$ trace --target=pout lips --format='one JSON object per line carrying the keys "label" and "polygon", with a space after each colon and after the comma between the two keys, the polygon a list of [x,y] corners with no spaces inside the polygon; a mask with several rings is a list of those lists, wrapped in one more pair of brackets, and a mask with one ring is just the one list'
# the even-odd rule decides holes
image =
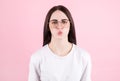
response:
{"label": "pout lips", "polygon": [[63,33],[60,31],[59,30],[58,35],[61,35]]}

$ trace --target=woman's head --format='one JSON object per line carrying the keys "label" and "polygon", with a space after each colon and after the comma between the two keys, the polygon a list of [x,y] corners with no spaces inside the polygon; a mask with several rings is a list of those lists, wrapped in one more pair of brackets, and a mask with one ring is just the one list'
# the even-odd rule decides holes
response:
{"label": "woman's head", "polygon": [[[57,28],[55,29],[59,31],[58,33],[58,35],[61,31],[60,30],[64,28],[67,28],[63,30],[65,31],[63,32],[66,32],[66,34],[68,37],[68,41],[72,43],[76,44],[76,38],[75,31],[74,22],[72,17],[71,14],[67,8],[61,5],[57,5],[59,6],[55,6],[50,9],[47,14],[46,17],[44,24],[43,40],[43,46],[49,43],[50,43],[51,39],[51,38],[54,34],[54,30],[56,30],[54,29],[51,28],[55,27]],[[59,25],[59,21],[61,25],[60,27]]]}

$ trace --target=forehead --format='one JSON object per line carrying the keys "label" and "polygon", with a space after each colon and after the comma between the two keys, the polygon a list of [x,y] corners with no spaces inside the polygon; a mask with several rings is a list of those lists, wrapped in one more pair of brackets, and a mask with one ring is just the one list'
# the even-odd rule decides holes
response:
{"label": "forehead", "polygon": [[58,10],[54,11],[56,12],[53,12],[50,18],[50,20],[55,19],[60,20],[64,19],[68,19],[68,18],[62,11]]}

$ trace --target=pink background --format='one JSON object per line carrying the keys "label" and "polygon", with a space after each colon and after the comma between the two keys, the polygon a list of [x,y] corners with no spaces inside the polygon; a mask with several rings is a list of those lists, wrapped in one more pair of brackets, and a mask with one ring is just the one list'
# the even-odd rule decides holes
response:
{"label": "pink background", "polygon": [[36,0],[0,0],[0,81],[27,81],[28,77],[28,70],[29,62],[31,54],[35,52],[38,49],[42,47],[43,33],[43,25],[45,17],[47,12],[52,6],[60,4],[65,5],[71,12],[75,22],[77,37],[77,41],[79,46],[85,49],[90,53],[92,60],[92,80],[95,81],[120,81],[120,1],[118,0],[42,0],[44,1]]}

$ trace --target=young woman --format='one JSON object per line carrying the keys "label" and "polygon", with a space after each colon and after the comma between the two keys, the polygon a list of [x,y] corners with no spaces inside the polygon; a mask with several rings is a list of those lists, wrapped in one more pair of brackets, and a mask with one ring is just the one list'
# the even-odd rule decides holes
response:
{"label": "young woman", "polygon": [[57,5],[59,6],[55,6],[50,9],[47,14],[44,25],[43,47],[37,51],[31,56],[29,74],[29,80],[27,81],[91,81],[91,59],[88,53],[87,52],[76,45],[76,38],[74,24],[73,19],[71,15],[69,10],[65,7],[61,5]]}

